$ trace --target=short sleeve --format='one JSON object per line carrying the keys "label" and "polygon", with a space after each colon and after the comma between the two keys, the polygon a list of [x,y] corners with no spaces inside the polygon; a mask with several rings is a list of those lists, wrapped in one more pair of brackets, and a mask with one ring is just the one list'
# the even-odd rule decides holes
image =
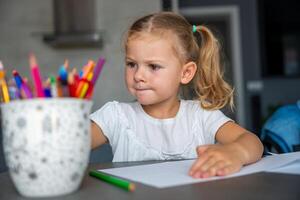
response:
{"label": "short sleeve", "polygon": [[229,121],[233,121],[233,120],[224,115],[220,110],[212,110],[214,111],[208,110],[204,110],[203,112],[202,119],[202,123],[204,131],[204,136],[205,140],[209,143],[215,143],[215,137],[217,132],[219,128],[227,122]]}
{"label": "short sleeve", "polygon": [[108,139],[111,144],[116,140],[117,135],[115,134],[120,127],[121,126],[119,118],[120,111],[119,106],[117,101],[113,101],[107,103],[102,107],[101,108],[90,115],[89,118],[98,125],[101,129],[103,133]]}

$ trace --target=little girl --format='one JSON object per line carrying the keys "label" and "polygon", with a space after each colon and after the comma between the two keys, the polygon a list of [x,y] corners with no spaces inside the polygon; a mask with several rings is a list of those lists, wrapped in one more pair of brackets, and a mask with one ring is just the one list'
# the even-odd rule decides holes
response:
{"label": "little girl", "polygon": [[[206,26],[192,26],[182,16],[169,12],[160,12],[143,17],[134,22],[128,32],[125,42],[126,65],[125,76],[127,88],[132,95],[136,98],[136,102],[124,103],[114,101],[106,103],[102,108],[90,115],[92,122],[92,149],[108,142],[112,147],[114,162],[127,161],[158,160],[187,159],[197,158],[188,173],[195,178],[227,175],[240,170],[243,165],[255,162],[261,158],[263,150],[262,144],[256,136],[235,123],[219,110],[228,104],[232,106],[233,98],[233,89],[223,80],[220,68],[220,46],[218,41]],[[189,85],[190,91],[197,95],[197,100],[184,100],[180,98],[184,87]],[[197,43],[196,34],[200,34],[201,42]]]}

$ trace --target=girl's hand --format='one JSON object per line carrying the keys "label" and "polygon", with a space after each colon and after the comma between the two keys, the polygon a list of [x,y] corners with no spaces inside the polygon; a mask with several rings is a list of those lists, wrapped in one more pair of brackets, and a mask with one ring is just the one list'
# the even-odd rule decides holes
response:
{"label": "girl's hand", "polygon": [[197,149],[198,159],[194,163],[191,168],[189,174],[195,178],[206,178],[214,176],[222,176],[230,174],[236,172],[240,170],[244,163],[243,159],[237,147],[234,143],[229,144],[223,144],[207,145],[199,146]]}

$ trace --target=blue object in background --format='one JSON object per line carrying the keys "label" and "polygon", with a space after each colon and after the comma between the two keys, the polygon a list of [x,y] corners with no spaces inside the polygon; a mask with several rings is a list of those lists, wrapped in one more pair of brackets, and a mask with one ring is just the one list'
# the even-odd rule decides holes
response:
{"label": "blue object in background", "polygon": [[262,129],[261,135],[261,139],[267,148],[268,151],[272,151],[272,149],[276,149],[278,152],[276,153],[284,153],[296,151],[299,151],[300,145],[300,99],[296,104],[288,105],[280,107],[267,121],[264,125]]}

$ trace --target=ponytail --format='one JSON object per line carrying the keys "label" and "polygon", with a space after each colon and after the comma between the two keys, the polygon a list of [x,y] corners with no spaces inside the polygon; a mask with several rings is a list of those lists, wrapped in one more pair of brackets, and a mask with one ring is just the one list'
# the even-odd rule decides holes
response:
{"label": "ponytail", "polygon": [[197,63],[198,67],[196,74],[193,81],[193,87],[197,96],[200,101],[203,108],[211,110],[214,109],[220,109],[224,107],[229,104],[232,110],[233,106],[233,90],[227,82],[223,78],[223,72],[221,71],[220,54],[220,45],[218,41],[213,34],[207,27],[203,26],[198,26],[194,29],[201,35],[200,52],[199,58]]}

